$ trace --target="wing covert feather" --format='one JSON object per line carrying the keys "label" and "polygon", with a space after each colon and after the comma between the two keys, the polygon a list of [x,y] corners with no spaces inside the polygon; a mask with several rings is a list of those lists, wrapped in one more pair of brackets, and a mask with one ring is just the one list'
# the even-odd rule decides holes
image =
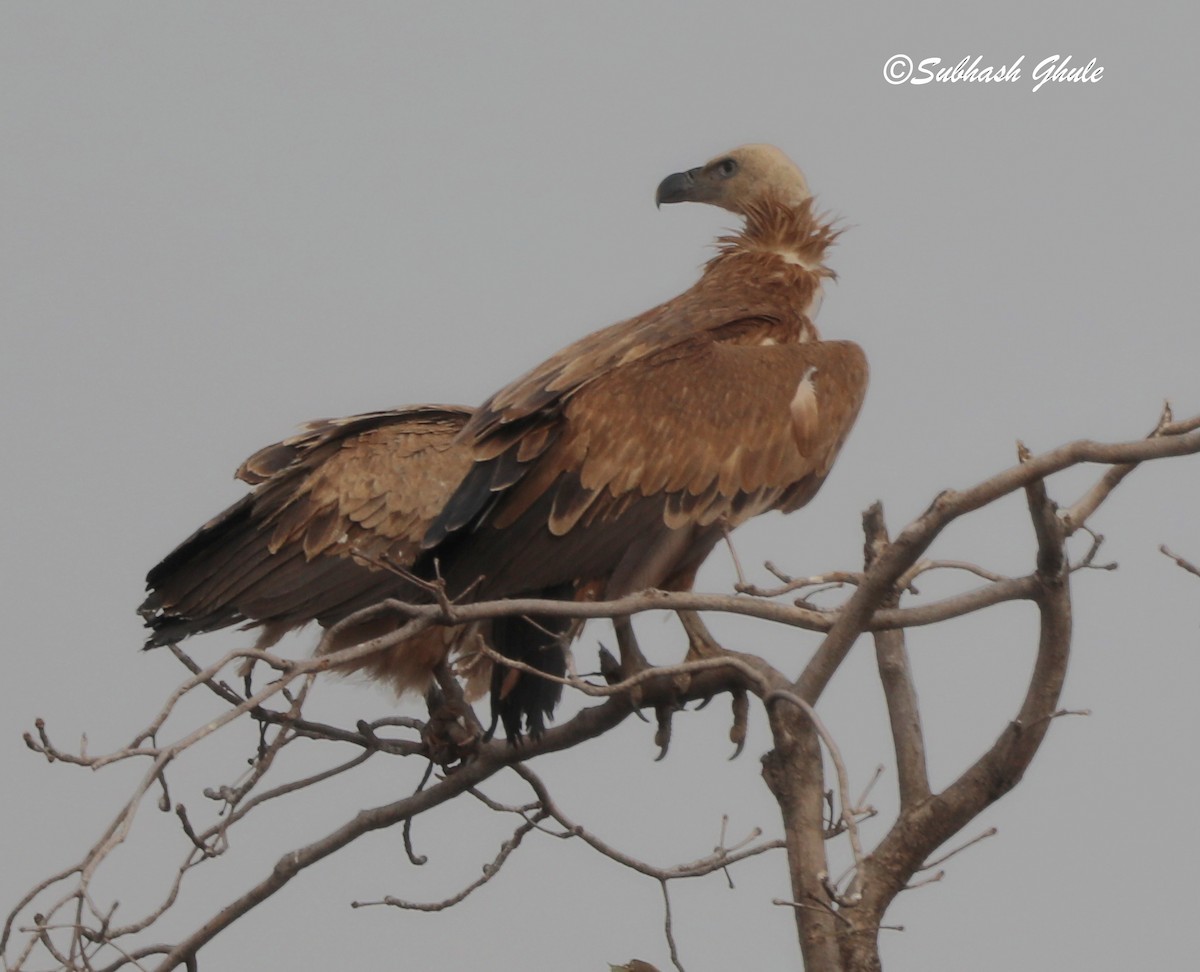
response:
{"label": "wing covert feather", "polygon": [[630,364],[582,388],[564,406],[559,440],[536,460],[496,508],[496,526],[515,521],[546,489],[572,490],[554,497],[551,531],[558,536],[572,528],[586,511],[590,519],[615,515],[618,500],[627,494],[646,497],[662,493],[671,498],[663,508],[668,524],[678,525],[690,518],[706,524],[725,514],[737,522],[771,507],[800,481],[825,478],[860,409],[867,381],[866,360],[858,346],[846,341],[783,345],[746,345],[705,342]]}

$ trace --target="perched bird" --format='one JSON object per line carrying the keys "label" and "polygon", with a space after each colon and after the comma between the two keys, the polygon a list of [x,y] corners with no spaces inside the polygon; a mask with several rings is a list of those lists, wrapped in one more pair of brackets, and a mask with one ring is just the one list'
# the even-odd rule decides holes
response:
{"label": "perched bird", "polygon": [[[268,648],[288,631],[315,620],[325,628],[387,597],[418,599],[419,589],[382,565],[411,566],[418,555],[423,535],[472,463],[469,447],[455,439],[472,412],[458,406],[416,406],[309,423],[300,434],[262,449],[245,461],[235,475],[256,488],[189,537],[147,574],[148,595],[140,610],[150,630],[147,648],[176,642],[187,636],[239,624],[262,630],[255,647]],[[453,648],[468,649],[481,634],[480,625],[455,628],[431,628],[391,649],[368,657],[354,666],[402,691],[426,691],[433,669]],[[344,630],[329,650],[352,645],[395,629],[400,619],[382,618]]]}
{"label": "perched bird", "polygon": [[[804,175],[778,148],[758,144],[739,147],[699,167],[669,176],[658,185],[656,203],[704,202],[744,217],[742,231],[723,237],[699,280],[683,294],[639,316],[583,337],[492,396],[468,420],[457,442],[471,454],[472,465],[423,538],[427,552],[416,567],[431,574],[434,561],[451,597],[570,596],[584,588],[611,599],[644,589],[690,590],[699,567],[723,534],[761,512],[795,510],[809,502],[824,481],[862,406],[869,371],[862,350],[854,343],[822,341],[813,323],[825,280],[834,277],[823,261],[838,232],[816,213]],[[535,617],[496,640],[498,651],[552,673],[563,671],[562,624]],[[553,709],[559,687],[527,673],[514,680],[498,709],[510,738],[524,726],[536,735]],[[626,676],[643,664],[628,618],[615,621]]]}
{"label": "perched bird", "polygon": [[[314,620],[327,627],[386,597],[427,601],[429,592],[384,567],[388,563],[444,583],[449,596],[474,600],[528,596],[565,599],[612,598],[647,588],[690,590],[697,570],[721,536],[759,512],[798,509],[819,490],[858,413],[867,385],[867,362],[857,344],[821,341],[812,321],[829,271],[822,261],[838,233],[816,213],[804,176],[780,149],[749,144],[660,183],[657,203],[693,201],[717,205],[745,218],[742,231],[719,239],[719,251],[690,290],[646,313],[582,338],[488,399],[477,411],[451,406],[421,406],[310,423],[301,434],[255,453],[237,473],[256,489],[197,531],[149,573],[142,613],[151,631],[148,647],[240,623],[262,629],[257,646],[267,648],[287,631]],[[353,665],[403,691],[427,689],[434,666],[483,639],[507,656],[559,677],[566,671],[565,647],[580,625],[564,618],[516,617],[463,627],[433,628]],[[493,725],[498,717],[510,739],[541,733],[561,694],[559,683],[498,665],[491,674]],[[333,650],[396,629],[398,618],[364,622],[342,632]],[[643,664],[628,618],[615,621],[626,676]]]}

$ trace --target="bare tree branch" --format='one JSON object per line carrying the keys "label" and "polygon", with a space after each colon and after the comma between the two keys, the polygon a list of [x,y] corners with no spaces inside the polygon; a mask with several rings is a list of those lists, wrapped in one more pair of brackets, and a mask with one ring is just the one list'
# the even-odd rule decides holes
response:
{"label": "bare tree branch", "polygon": [[849,837],[854,859],[854,874],[848,889],[845,894],[832,885],[826,886],[830,897],[840,905],[849,906],[856,904],[861,896],[860,881],[864,855],[856,818],[863,810],[852,803],[848,771],[840,751],[832,735],[809,704],[793,693],[776,690],[765,697],[764,704],[769,707],[773,701],[785,701],[802,710],[825,746],[835,767],[841,808],[839,819]]}
{"label": "bare tree branch", "polygon": [[1026,484],[1031,517],[1038,542],[1038,573],[1043,589],[1037,602],[1041,621],[1038,654],[1024,701],[1016,719],[1005,729],[990,749],[934,800],[923,801],[902,811],[894,826],[874,850],[866,865],[864,905],[876,924],[894,895],[903,888],[934,850],[1017,783],[1039,747],[1057,703],[1066,671],[1071,629],[1069,575],[1064,548],[1065,530],[1039,479]]}
{"label": "bare tree branch", "polygon": [[[924,739],[915,687],[902,629],[874,632],[877,664],[888,710],[897,768],[900,799],[902,809],[928,798],[930,792]],[[864,516],[864,530],[866,534],[866,561],[869,566],[889,541],[881,503],[875,503]],[[884,604],[888,607],[895,607],[899,600],[898,592]],[[907,584],[902,577],[899,583],[903,587],[909,587],[915,574],[910,570]]]}
{"label": "bare tree branch", "polygon": [[[411,849],[411,820],[467,792],[492,811],[521,817],[481,877],[440,903],[417,904],[397,896],[368,903],[422,910],[447,909],[492,880],[530,832],[581,840],[608,859],[659,882],[664,902],[664,931],[675,968],[683,970],[672,926],[669,881],[704,876],[768,851],[786,847],[797,930],[808,972],[860,972],[879,969],[877,941],[886,909],[899,891],[942,880],[940,865],[993,830],[935,858],[931,855],[1021,780],[1056,717],[1080,712],[1059,707],[1071,639],[1070,578],[1075,570],[1112,567],[1094,562],[1102,540],[1086,523],[1139,462],[1200,452],[1200,417],[1175,423],[1168,409],[1148,439],[1127,443],[1076,442],[1035,456],[1021,447],[1017,464],[965,490],[942,492],[923,514],[889,540],[880,505],[864,515],[867,549],[863,571],[835,570],[793,579],[768,565],[783,586],[769,590],[739,582],[736,595],[643,592],[611,602],[571,602],[524,599],[469,604],[451,601],[439,581],[425,582],[430,604],[380,603],[326,630],[317,657],[293,661],[259,650],[235,651],[204,667],[175,646],[171,649],[189,673],[127,746],[109,753],[89,753],[86,735],[75,752],[57,746],[41,719],[25,738],[28,747],[48,761],[99,769],[133,759],[144,759],[143,773],[126,802],[79,861],[38,883],[6,917],[0,939],[5,970],[26,969],[35,954],[68,970],[195,967],[200,948],[310,867],[371,831],[400,825],[412,863],[424,861]],[[398,716],[346,728],[305,719],[302,710],[314,675],[390,648],[433,625],[455,625],[515,615],[626,619],[641,612],[676,611],[689,638],[687,659],[607,683],[572,675],[555,680],[595,702],[566,722],[519,746],[481,742],[482,728],[447,668],[435,672],[441,701],[430,701],[430,721]],[[730,738],[744,746],[750,697],[763,700],[773,745],[763,759],[763,778],[781,808],[783,839],[762,839],[759,831],[728,847],[723,827],[717,848],[692,862],[666,866],[641,862],[567,818],[527,762],[598,738],[643,706],[664,714],[728,692],[735,712]],[[983,754],[940,793],[931,793],[924,736],[904,631],[1016,600],[1033,602],[1039,617],[1037,656],[1018,713]],[[319,839],[282,855],[271,870],[177,942],[146,942],[143,937],[177,902],[186,875],[230,849],[230,830],[261,806],[322,785],[381,755],[429,760],[421,784],[405,798],[355,813]],[[874,632],[876,660],[889,713],[900,795],[899,816],[870,851],[859,823],[871,810],[851,797],[850,774],[834,739],[816,711],[822,693],[862,632]],[[92,878],[128,837],[138,810],[147,799],[175,815],[182,850],[163,880],[162,898],[146,912],[115,923],[117,907],[93,900]],[[947,524],[1021,488],[1026,492],[1037,560],[1029,575],[1008,578],[967,561],[932,558],[928,549]],[[794,681],[754,653],[730,651],[714,640],[698,612],[721,612],[754,617],[825,635]],[[182,788],[178,761],[205,739],[240,720],[257,726],[253,755],[228,784],[205,789],[214,819],[204,820],[204,803],[171,799]],[[332,766],[275,783],[280,753],[298,740],[354,747]],[[1083,462],[1110,466],[1072,506],[1060,511],[1047,496],[1046,477]],[[908,607],[917,576],[938,568],[982,578],[984,586]],[[488,798],[479,786],[508,767],[521,776],[537,799],[511,807]],[[395,632],[337,651],[329,650],[336,636],[370,617],[402,618]],[[218,714],[164,742],[184,700],[196,693],[221,706]],[[850,588],[841,604],[828,608],[772,602],[769,598],[830,584]],[[235,692],[224,679],[228,667],[247,660],[267,666],[269,679],[257,691]],[[829,877],[827,843],[845,836],[854,864],[837,881]],[[451,719],[470,744],[458,750],[437,742],[442,719]],[[1065,541],[1079,530],[1092,534],[1091,546],[1076,564],[1068,561]],[[836,775],[837,806],[824,785],[823,745]],[[550,677],[488,650],[492,662]],[[1182,568],[1200,576],[1200,568],[1161,547]]]}
{"label": "bare tree branch", "polygon": [[[1115,460],[1118,464],[1109,469],[1091,489],[1066,511],[1062,515],[1069,534],[1081,527],[1112,492],[1136,466],[1139,460]],[[1200,428],[1200,416],[1178,423],[1174,422],[1169,403],[1164,405],[1162,412],[1154,430],[1147,437],[1147,442],[1172,437],[1183,437]]]}
{"label": "bare tree branch", "polygon": [[[826,638],[795,684],[797,693],[811,703],[815,702],[874,612],[896,586],[900,577],[911,567],[948,523],[1019,489],[1023,489],[1069,467],[1083,463],[1128,464],[1200,452],[1200,417],[1185,423],[1164,425],[1162,431],[1144,441],[1106,444],[1083,440],[1034,456],[964,491],[943,491],[924,514],[900,532],[865,575],[862,583],[840,611]],[[1068,529],[1076,529],[1103,500],[1102,496],[1091,506],[1080,505],[1080,514],[1069,517]]]}

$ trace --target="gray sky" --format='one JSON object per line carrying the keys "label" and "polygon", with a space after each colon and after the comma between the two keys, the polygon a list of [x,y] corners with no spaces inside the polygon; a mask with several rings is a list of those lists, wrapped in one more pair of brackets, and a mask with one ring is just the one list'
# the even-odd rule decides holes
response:
{"label": "gray sky", "polygon": [[[745,564],[771,559],[798,574],[859,566],[859,511],[880,497],[895,531],[943,488],[968,485],[1012,462],[1016,438],[1040,450],[1079,436],[1113,440],[1145,434],[1168,397],[1181,417],[1198,411],[1196,19],[1182,23],[1179,4],[1006,4],[971,10],[943,1],[871,9],[777,3],[443,5],[260,3],[3,4],[0,14],[0,392],[3,397],[5,678],[0,683],[0,752],[8,826],[0,829],[2,904],[90,846],[136,777],[133,767],[97,774],[42,763],[19,740],[40,715],[63,746],[87,733],[93,753],[126,743],[182,674],[169,655],[138,653],[143,574],[196,526],[242,493],[230,474],[245,456],[307,419],[424,401],[474,403],[567,342],[685,289],[730,216],[702,208],[652,206],[660,177],[745,141],[774,141],[802,165],[822,205],[845,221],[819,326],[865,346],[874,374],[864,414],[824,492],[806,512],[752,522],[737,537]],[[908,930],[883,939],[888,970],[1173,967],[1194,950],[1199,587],[1155,550],[1160,542],[1200,559],[1196,461],[1140,469],[1094,521],[1120,571],[1076,575],[1076,647],[1063,703],[1095,715],[1057,723],[1022,785],[977,823],[1001,834],[953,862],[943,883],[903,895],[888,917]],[[211,967],[593,969],[636,955],[667,967],[657,887],[571,845],[531,838],[500,878],[456,910],[429,916],[347,907],[351,899],[440,897],[471,881],[506,836],[502,823],[464,803],[415,826],[423,870],[405,864],[398,832],[371,836],[310,873],[204,950]],[[740,761],[727,763],[727,704],[679,718],[671,758],[653,764],[652,728],[631,720],[608,740],[537,765],[567,812],[614,843],[663,865],[707,854],[728,812],[731,835],[778,826],[756,762],[770,741],[760,720]],[[1015,713],[1032,658],[1033,612],[1011,607],[910,636],[936,784],[950,782]],[[778,856],[737,868],[732,892],[720,876],[674,888],[676,933],[689,971],[798,967],[792,917],[769,901],[788,892]],[[162,937],[184,932],[263,875],[281,852],[413,787],[421,766],[384,765],[249,825],[228,858],[195,883]],[[889,754],[880,689],[861,644],[822,703],[859,786]],[[173,822],[150,808],[103,882],[131,913],[150,903],[182,854]],[[1017,498],[945,533],[934,553],[1016,573],[1030,568],[1033,537]],[[893,54],[1025,64],[1017,83],[887,85],[882,65]],[[175,774],[176,796],[200,812],[199,788],[229,782],[251,743],[246,734],[207,746]],[[816,642],[762,625],[720,621],[728,641],[796,673]],[[332,683],[318,691],[314,712],[351,722],[395,709],[380,688]],[[1032,86],[1032,66],[1055,53],[1104,66],[1100,83]],[[649,655],[668,662],[683,640],[670,622],[641,625]],[[699,586],[727,591],[733,570],[718,551]],[[1078,472],[1052,481],[1051,495],[1067,504],[1091,479]],[[583,669],[610,630],[595,625],[576,648]],[[222,634],[191,645],[202,660],[240,642]],[[893,805],[891,772],[875,791],[884,821]]]}

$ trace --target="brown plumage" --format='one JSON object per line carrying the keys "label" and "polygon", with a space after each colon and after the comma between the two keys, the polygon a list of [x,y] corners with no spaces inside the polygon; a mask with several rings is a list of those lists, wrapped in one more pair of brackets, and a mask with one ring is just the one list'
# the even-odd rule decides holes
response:
{"label": "brown plumage", "polygon": [[[837,232],[815,214],[803,175],[780,151],[769,146],[746,146],[660,184],[658,202],[701,201],[744,216],[744,230],[723,239],[699,281],[684,294],[639,316],[583,338],[491,397],[479,410],[426,406],[313,423],[302,434],[255,453],[237,473],[256,489],[199,530],[149,573],[143,610],[153,646],[237,623],[262,628],[261,647],[312,619],[326,627],[385,597],[424,599],[424,591],[362,561],[355,552],[445,577],[452,597],[615,597],[649,587],[685,590],[722,533],[767,510],[791,511],[809,502],[824,480],[861,406],[867,379],[866,359],[853,343],[821,341],[811,320],[830,272],[822,261]],[[513,618],[464,629],[432,629],[362,663],[365,670],[399,689],[422,688],[450,649],[484,637],[506,655],[559,676],[565,671],[564,645],[579,627],[563,619]],[[492,677],[493,711],[511,737],[539,733],[559,698],[559,685],[497,668]],[[627,619],[616,623],[626,674],[641,661]],[[349,644],[394,628],[392,621],[357,626],[339,642]]]}
{"label": "brown plumage", "polygon": [[[140,610],[151,630],[146,647],[175,642],[188,635],[238,624],[262,629],[257,647],[268,647],[289,630],[315,620],[325,627],[387,597],[418,598],[419,591],[389,571],[368,565],[367,559],[411,566],[419,551],[421,538],[470,465],[470,450],[455,438],[472,412],[457,406],[418,406],[309,423],[300,434],[254,453],[238,470],[236,476],[256,489],[203,526],[155,567],[146,578],[149,595]],[[433,628],[387,652],[366,658],[359,666],[375,677],[390,682],[398,692],[426,689],[431,671],[453,647],[468,649],[481,632],[471,627],[456,629]],[[388,619],[353,627],[340,637],[334,649],[394,630],[397,621]]]}
{"label": "brown plumage", "polygon": [[[577,582],[597,584],[608,598],[647,588],[685,589],[723,532],[764,511],[792,511],[810,501],[824,481],[860,409],[867,383],[866,359],[857,344],[821,341],[810,316],[820,303],[822,282],[833,275],[822,259],[838,233],[816,214],[803,175],[777,148],[751,144],[662,181],[658,202],[699,201],[720,206],[745,217],[743,231],[723,238],[696,285],[671,301],[577,341],[487,400],[459,434],[476,461],[425,537],[454,596],[482,577],[471,597],[513,597]],[[640,661],[626,620],[617,624],[626,672]],[[556,647],[546,639],[542,659],[551,661]]]}

